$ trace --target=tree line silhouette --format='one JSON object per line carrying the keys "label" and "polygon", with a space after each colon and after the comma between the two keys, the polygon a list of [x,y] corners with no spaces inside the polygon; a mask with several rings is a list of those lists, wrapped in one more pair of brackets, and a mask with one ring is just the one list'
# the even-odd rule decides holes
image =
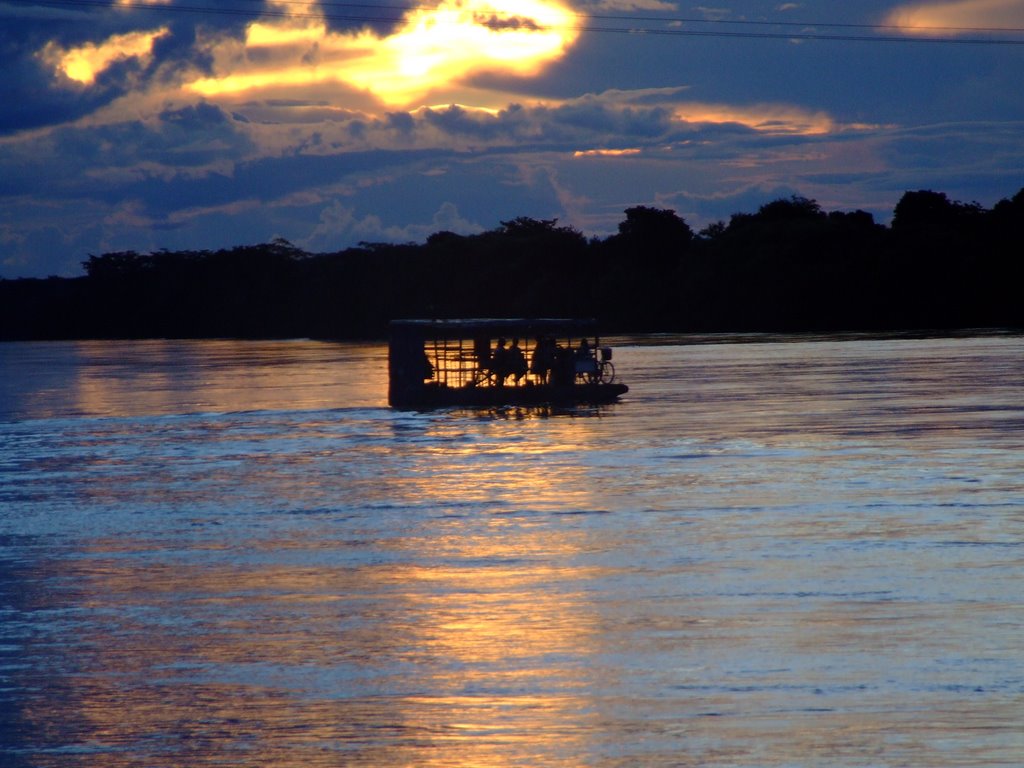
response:
{"label": "tree line silhouette", "polygon": [[421,244],[366,243],[335,253],[310,254],[285,241],[213,251],[113,252],[87,258],[84,277],[0,280],[0,339],[195,337],[286,338],[382,338],[393,318],[596,316],[606,332],[831,331],[1024,327],[1024,190],[990,208],[950,200],[944,193],[925,190],[904,193],[894,210],[891,226],[878,225],[867,212],[824,212],[816,201],[797,196],[768,202],[755,213],[739,213],[696,232],[672,210],[642,206],[627,209],[615,235],[592,239],[554,219],[514,218],[475,236],[438,231]]}

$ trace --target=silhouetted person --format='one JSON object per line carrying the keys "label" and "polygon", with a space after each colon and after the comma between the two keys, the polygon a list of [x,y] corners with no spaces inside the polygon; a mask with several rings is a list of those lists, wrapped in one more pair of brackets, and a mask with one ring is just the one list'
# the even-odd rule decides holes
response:
{"label": "silhouetted person", "polygon": [[509,374],[509,350],[505,347],[506,341],[504,337],[500,337],[492,354],[489,367],[496,379],[497,386],[503,386],[506,378]]}
{"label": "silhouetted person", "polygon": [[585,361],[592,358],[591,350],[589,342],[585,337],[580,342],[577,352],[577,359],[581,361]]}
{"label": "silhouetted person", "polygon": [[474,338],[474,356],[476,360],[477,368],[479,379],[474,381],[474,384],[478,382],[489,378],[494,375],[494,357],[491,351],[489,338],[484,336]]}
{"label": "silhouetted person", "polygon": [[575,353],[575,357],[574,374],[582,376],[592,381],[597,371],[597,364],[588,341],[585,337],[580,343]]}
{"label": "silhouetted person", "polygon": [[528,368],[525,356],[519,344],[518,338],[514,338],[511,346],[507,351],[506,359],[507,367],[507,375],[514,377],[514,382],[518,385],[521,379],[526,375]]}
{"label": "silhouetted person", "polygon": [[530,364],[530,372],[542,383],[547,383],[549,379],[551,370],[554,364],[556,345],[554,340],[547,336],[539,336],[537,340],[532,356]]}
{"label": "silhouetted person", "polygon": [[557,387],[570,387],[573,385],[575,376],[575,352],[570,348],[564,348],[556,345],[553,354],[553,362],[551,372],[551,383]]}

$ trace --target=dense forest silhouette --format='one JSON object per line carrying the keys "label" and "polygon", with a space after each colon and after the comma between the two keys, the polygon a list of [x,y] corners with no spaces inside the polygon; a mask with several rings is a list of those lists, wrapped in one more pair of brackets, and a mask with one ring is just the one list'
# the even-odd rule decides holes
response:
{"label": "dense forest silhouette", "polygon": [[206,337],[354,339],[383,337],[392,318],[581,316],[597,318],[606,332],[735,332],[866,331],[1024,326],[1024,189],[990,208],[950,200],[944,193],[925,190],[905,193],[895,208],[891,226],[878,225],[869,212],[824,212],[815,200],[796,196],[767,203],[755,213],[738,213],[697,233],[672,210],[641,206],[629,208],[615,235],[590,239],[555,220],[516,218],[475,236],[438,231],[421,244],[366,243],[335,253],[308,254],[284,240],[217,251],[114,252],[87,258],[84,277],[0,280],[0,339]]}

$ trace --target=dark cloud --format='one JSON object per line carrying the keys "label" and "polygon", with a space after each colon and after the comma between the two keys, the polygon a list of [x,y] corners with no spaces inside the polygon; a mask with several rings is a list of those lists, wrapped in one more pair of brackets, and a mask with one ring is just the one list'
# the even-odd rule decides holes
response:
{"label": "dark cloud", "polygon": [[412,133],[415,127],[415,121],[412,115],[406,112],[389,112],[386,116],[387,126],[401,134],[408,135]]}
{"label": "dark cloud", "polygon": [[993,162],[1002,164],[1013,172],[1024,176],[1024,122],[1003,122],[992,124],[971,122],[967,123],[946,123],[892,131],[892,140],[886,144],[885,155],[889,165],[895,169],[956,169],[960,172],[969,167],[983,167]]}
{"label": "dark cloud", "polygon": [[348,123],[347,130],[350,138],[356,141],[364,141],[367,137],[367,124],[362,120],[357,119]]}
{"label": "dark cloud", "polygon": [[[13,8],[7,5],[7,15],[0,14],[0,69],[5,74],[0,80],[0,135],[11,135],[24,130],[68,123],[95,112],[120,97],[144,87],[155,77],[167,77],[185,67],[201,69],[208,66],[207,58],[194,52],[195,26],[186,19],[173,17],[167,21],[170,32],[154,40],[153,51],[146,64],[134,57],[116,61],[97,75],[96,82],[86,88],[58,74],[41,54],[49,45],[65,49],[90,43],[100,43],[114,35],[161,27],[159,23],[146,27],[139,27],[140,18],[131,12],[104,11],[98,8],[88,11],[59,11],[43,17],[28,13],[32,6]],[[145,13],[141,19],[152,21]]]}
{"label": "dark cloud", "polygon": [[[354,244],[360,240],[423,241],[431,234],[443,230],[467,234],[498,226],[500,221],[523,215],[540,219],[564,216],[563,207],[550,177],[544,174],[529,180],[523,178],[522,168],[515,157],[508,157],[492,162],[480,162],[478,157],[453,154],[439,160],[424,157],[414,164],[397,168],[388,177],[362,189],[357,197],[344,197],[340,203],[350,212],[349,226],[338,227],[328,236],[322,233],[315,242],[319,250],[335,250]],[[376,221],[377,237],[366,230],[367,220]],[[331,201],[324,204],[325,209],[335,203]],[[361,229],[352,228],[360,221]]]}
{"label": "dark cloud", "polygon": [[459,137],[470,137],[486,140],[492,140],[510,135],[509,129],[500,118],[487,113],[477,112],[470,112],[458,106],[452,106],[445,109],[426,109],[423,113],[422,120],[452,136]]}
{"label": "dark cloud", "polygon": [[620,105],[613,99],[603,101],[596,96],[579,101],[552,107],[545,106],[525,107],[516,103],[496,113],[468,109],[455,105],[440,109],[425,109],[406,126],[410,132],[426,126],[440,131],[455,140],[473,139],[490,143],[513,142],[535,149],[545,148],[554,151],[574,151],[595,146],[642,145],[651,142],[673,141],[692,132],[688,127],[672,118],[671,110],[664,106],[637,107]]}
{"label": "dark cloud", "polygon": [[159,113],[159,119],[166,124],[185,131],[197,130],[201,131],[216,130],[231,122],[232,118],[219,107],[206,103],[200,103],[195,105],[174,109],[165,110]]}
{"label": "dark cloud", "polygon": [[378,7],[367,4],[359,4],[348,7],[332,7],[329,2],[325,7],[324,22],[330,31],[340,33],[367,32],[380,37],[385,37],[394,33],[403,22],[405,7],[412,8],[414,4],[405,5],[401,3],[385,3]]}
{"label": "dark cloud", "polygon": [[475,23],[488,28],[494,31],[517,30],[531,30],[536,31],[543,28],[534,20],[526,17],[516,16],[515,17],[499,16],[495,14],[486,15],[482,14],[474,14],[473,19]]}
{"label": "dark cloud", "polygon": [[46,69],[37,55],[49,40],[46,29],[54,25],[33,19],[13,19],[0,16],[0,89],[0,135],[8,135],[24,130],[60,123],[88,113],[110,100],[108,95],[77,92],[69,90],[56,90],[52,88],[53,74]]}
{"label": "dark cloud", "polygon": [[663,106],[638,107],[630,106],[620,108],[616,105],[596,103],[592,99],[559,107],[552,111],[552,118],[561,125],[582,129],[592,135],[613,136],[627,142],[652,139],[665,140],[679,132],[681,127],[678,121],[674,121],[670,110]]}
{"label": "dark cloud", "polygon": [[36,61],[24,58],[8,61],[3,66],[4,77],[0,77],[0,101],[4,106],[0,113],[0,136],[13,134],[26,130],[68,122],[94,111],[112,100],[112,94],[51,89],[52,76],[44,72]]}

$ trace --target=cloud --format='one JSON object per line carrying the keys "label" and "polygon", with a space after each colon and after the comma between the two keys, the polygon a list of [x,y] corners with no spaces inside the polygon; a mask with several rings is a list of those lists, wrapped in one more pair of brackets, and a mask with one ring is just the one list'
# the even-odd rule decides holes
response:
{"label": "cloud", "polygon": [[[883,221],[904,189],[936,188],[955,198],[995,203],[982,184],[999,173],[1003,197],[1021,186],[1022,149],[1007,150],[1021,126],[993,126],[1001,138],[967,124],[810,135],[796,133],[767,135],[734,123],[687,125],[655,113],[630,118],[652,136],[634,141],[617,133],[626,105],[593,97],[552,107],[521,107],[498,114],[454,112],[457,137],[423,113],[406,114],[408,134],[397,133],[387,119],[364,120],[368,140],[383,144],[390,135],[394,148],[267,156],[252,147],[254,129],[287,133],[292,126],[253,126],[212,105],[171,110],[158,120],[57,132],[39,150],[65,168],[59,178],[35,156],[19,165],[0,147],[0,176],[19,180],[0,211],[3,256],[22,274],[74,271],[85,254],[124,249],[217,248],[284,237],[310,251],[334,251],[362,241],[421,242],[436,231],[478,232],[511,217],[555,218],[592,236],[613,234],[627,207],[639,204],[675,208],[695,229],[791,193],[815,198],[828,210],[870,210]],[[490,125],[476,150],[465,149],[465,129],[476,120]],[[64,260],[29,266],[28,254],[43,247]],[[165,148],[183,156],[182,163],[170,162]],[[323,124],[323,143],[335,141]],[[963,183],[976,179],[977,190]]]}
{"label": "cloud", "polygon": [[[65,88],[37,88],[32,98],[15,98],[14,104],[34,103],[31,114],[23,105],[7,111],[0,132],[47,123],[60,108],[70,118],[93,124],[109,124],[161,111],[167,104],[182,105],[204,100],[232,108],[253,104],[291,103],[290,120],[301,114],[298,105],[378,115],[389,110],[414,109],[423,105],[461,103],[478,108],[498,109],[508,103],[508,93],[474,86],[471,80],[485,74],[522,79],[535,77],[567,52],[577,36],[570,9],[556,0],[450,0],[401,12],[388,31],[331,29],[334,20],[311,5],[298,6],[283,0],[269,0],[271,14],[243,24],[233,15],[227,24],[217,15],[194,26],[182,22],[156,28],[123,30],[138,17],[125,12],[95,13],[88,24],[52,28],[69,41],[55,35],[33,54]],[[25,46],[15,35],[10,45]],[[47,100],[54,105],[47,111],[41,107]],[[74,93],[73,102],[59,92]],[[23,59],[17,66],[30,72]],[[82,32],[94,36],[83,42]]]}
{"label": "cloud", "polygon": [[643,151],[638,148],[624,148],[622,149],[602,149],[578,150],[573,153],[575,157],[606,156],[611,157],[618,157],[638,155]]}
{"label": "cloud", "polygon": [[[785,159],[781,149],[753,153],[747,144],[762,135],[792,141],[844,133],[841,125],[823,113],[776,105],[740,107],[689,102],[684,87],[636,91],[613,90],[570,99],[513,104],[497,111],[458,106],[374,114],[291,101],[246,103],[231,111],[212,103],[172,105],[144,118],[120,121],[90,121],[0,142],[0,174],[10,180],[9,191],[55,204],[88,198],[119,206],[121,218],[102,217],[110,228],[115,222],[125,230],[198,228],[205,219],[243,220],[273,208],[284,218],[277,232],[294,241],[343,247],[342,235],[395,234],[402,226],[383,220],[379,211],[397,210],[419,224],[407,233],[427,233],[445,202],[463,208],[468,195],[476,202],[488,200],[493,216],[558,215],[560,201],[574,200],[579,223],[587,222],[584,203],[590,194],[568,182],[572,164],[629,159],[679,169],[706,153],[722,168],[761,168],[808,161],[796,148]],[[483,208],[474,208],[452,231],[492,224]],[[355,219],[346,219],[328,205],[343,198],[362,201],[343,204]],[[284,221],[286,209],[296,213],[289,232]],[[372,211],[381,225],[374,231],[372,220],[363,221]]]}
{"label": "cloud", "polygon": [[735,124],[768,134],[824,135],[835,131],[838,127],[834,119],[824,111],[777,104],[764,104],[743,106],[690,103],[677,107],[675,113],[677,118],[691,123],[720,124]]}
{"label": "cloud", "polygon": [[561,3],[542,0],[443,0],[438,5],[408,9],[393,30],[382,36],[366,29],[353,32],[329,31],[325,19],[306,13],[276,20],[251,22],[242,40],[218,36],[202,43],[212,58],[212,74],[183,84],[186,90],[208,98],[222,99],[285,90],[293,94],[305,88],[324,93],[323,86],[341,85],[356,92],[371,94],[377,101],[390,106],[418,107],[429,94],[446,92],[480,72],[498,72],[519,76],[534,76],[551,62],[561,57],[576,38],[572,12]]}
{"label": "cloud", "polygon": [[483,231],[484,227],[463,217],[455,204],[445,200],[428,220],[403,224],[387,223],[377,214],[358,215],[355,209],[335,200],[321,210],[318,222],[309,236],[297,240],[295,244],[307,250],[323,252],[337,249],[341,243],[369,242],[423,242],[432,234],[443,231],[449,231],[461,234],[471,234]]}
{"label": "cloud", "polygon": [[113,36],[99,44],[89,43],[76,47],[66,48],[54,42],[49,43],[40,53],[40,57],[56,72],[81,85],[92,85],[98,76],[116,62],[135,59],[145,64],[151,58],[154,42],[169,33],[168,28],[164,27],[151,31],[130,32]]}
{"label": "cloud", "polygon": [[889,14],[885,23],[899,27],[906,33],[926,36],[931,35],[968,34],[982,28],[1005,29],[1018,29],[1024,26],[1024,4],[1018,0],[955,0],[944,2],[927,2],[895,8]]}
{"label": "cloud", "polygon": [[733,15],[733,11],[730,8],[702,6],[695,6],[693,10],[701,14],[706,18],[712,20],[723,20]]}

